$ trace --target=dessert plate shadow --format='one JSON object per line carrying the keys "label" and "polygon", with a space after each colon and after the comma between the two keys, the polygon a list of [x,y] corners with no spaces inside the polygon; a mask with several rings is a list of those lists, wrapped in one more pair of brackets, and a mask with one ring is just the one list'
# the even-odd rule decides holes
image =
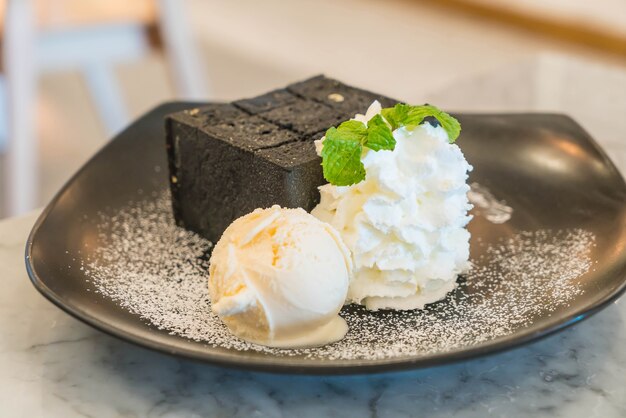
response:
{"label": "dessert plate shadow", "polygon": [[[512,217],[505,223],[493,223],[477,212],[469,227],[472,234],[472,258],[480,258],[485,247],[524,231],[582,229],[594,235],[595,239],[586,249],[592,267],[575,279],[579,291],[567,303],[541,310],[526,322],[509,326],[510,331],[494,338],[476,339],[448,349],[408,355],[401,353],[374,358],[318,358],[302,355],[287,356],[255,351],[242,351],[191,340],[158,328],[106,296],[95,291],[88,269],[81,268],[81,260],[96,257],[101,235],[97,221],[103,212],[115,213],[127,206],[129,201],[157,199],[169,187],[162,120],[166,114],[198,105],[193,103],[176,102],[161,105],[137,120],[102,149],[64,186],[39,217],[28,239],[26,249],[26,266],[32,283],[46,298],[71,315],[100,330],[130,342],[169,354],[221,365],[274,372],[334,374],[377,372],[432,366],[496,352],[530,342],[574,324],[603,308],[626,290],[626,184],[616,168],[590,136],[569,117],[553,114],[503,114],[499,115],[457,114],[464,129],[458,143],[474,168],[470,178],[513,209]],[[504,295],[486,292],[483,297],[495,302]],[[370,315],[357,309],[353,315]],[[381,313],[379,321],[387,321],[385,314]]]}

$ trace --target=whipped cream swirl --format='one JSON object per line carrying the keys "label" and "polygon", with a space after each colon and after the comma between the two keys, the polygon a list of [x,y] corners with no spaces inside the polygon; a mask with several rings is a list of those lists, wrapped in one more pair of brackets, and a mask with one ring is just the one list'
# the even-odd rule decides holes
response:
{"label": "whipped cream swirl", "polygon": [[[450,143],[445,129],[424,123],[411,130],[402,127],[394,131],[393,135],[397,142],[394,151],[373,151],[365,149],[362,158],[366,171],[366,180],[351,186],[336,186],[327,184],[320,187],[321,202],[311,213],[319,219],[330,224],[339,232],[352,255],[354,266],[353,277],[350,282],[347,301],[365,305],[369,310],[388,309],[422,309],[424,305],[441,299],[456,286],[457,275],[469,269],[469,233],[465,227],[470,219],[468,212],[471,208],[467,195],[469,188],[467,184],[468,172],[472,170],[458,146]],[[365,123],[382,110],[380,104],[374,101],[365,115],[356,115],[354,119]],[[323,145],[322,140],[316,144],[320,154]]]}

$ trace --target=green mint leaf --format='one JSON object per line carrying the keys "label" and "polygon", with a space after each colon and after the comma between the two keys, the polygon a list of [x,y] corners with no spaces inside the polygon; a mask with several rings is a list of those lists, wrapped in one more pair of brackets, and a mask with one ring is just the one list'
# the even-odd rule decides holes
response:
{"label": "green mint leaf", "polygon": [[367,138],[364,145],[375,151],[384,150],[394,150],[396,143],[395,139],[390,128],[380,114],[376,114],[373,118],[369,120],[367,127]]}
{"label": "green mint leaf", "polygon": [[427,117],[435,117],[439,122],[448,135],[450,143],[454,143],[460,134],[461,128],[460,123],[452,116],[432,105],[424,105],[420,106],[411,106],[411,108],[408,112],[408,116],[404,124],[408,129],[412,129],[423,121]]}
{"label": "green mint leaf", "polygon": [[347,186],[358,183],[365,179],[365,168],[361,161],[362,147],[361,143],[351,139],[344,139],[342,133],[335,128],[330,128],[326,134],[321,154],[322,158],[323,174],[326,180],[330,183],[337,186]]}
{"label": "green mint leaf", "polygon": [[449,140],[452,144],[459,136],[461,129],[459,122],[452,116],[432,105],[414,106],[403,104],[398,104],[393,107],[382,109],[381,114],[375,115],[366,125],[360,121],[352,120],[344,122],[336,128],[333,127],[327,130],[321,154],[324,178],[335,186],[347,186],[358,183],[366,178],[366,173],[361,158],[364,145],[373,151],[388,150],[394,150],[396,142],[392,131],[403,126],[410,130],[422,123],[427,116],[436,118],[448,135]]}
{"label": "green mint leaf", "polygon": [[381,110],[382,115],[387,121],[391,125],[391,129],[394,130],[404,125],[408,117],[411,106],[409,105],[398,103],[394,107],[390,108],[385,108]]}
{"label": "green mint leaf", "polygon": [[350,120],[340,124],[337,129],[337,131],[340,135],[343,140],[348,140],[358,142],[362,145],[367,139],[367,127],[362,122],[355,120]]}
{"label": "green mint leaf", "polygon": [[459,136],[461,130],[461,126],[457,120],[445,112],[432,105],[413,106],[405,104],[397,104],[392,108],[388,108],[382,109],[382,115],[391,126],[392,131],[401,127],[405,127],[410,130],[414,128],[423,122],[424,118],[431,116],[436,118],[447,133],[452,144]]}

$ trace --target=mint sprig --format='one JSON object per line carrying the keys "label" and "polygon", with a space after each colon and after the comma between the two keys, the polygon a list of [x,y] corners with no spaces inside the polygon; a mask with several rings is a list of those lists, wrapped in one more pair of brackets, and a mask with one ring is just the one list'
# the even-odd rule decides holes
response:
{"label": "mint sprig", "polygon": [[380,114],[376,114],[373,118],[369,120],[367,127],[367,138],[364,145],[375,151],[386,150],[395,150],[396,141],[390,128]]}
{"label": "mint sprig", "polygon": [[323,174],[326,180],[337,186],[348,186],[365,180],[366,174],[361,158],[364,146],[374,151],[387,150],[394,150],[396,143],[392,131],[402,127],[413,129],[424,121],[425,117],[433,117],[437,119],[448,135],[451,144],[458,138],[461,128],[459,122],[453,117],[432,105],[414,106],[403,104],[398,104],[391,108],[386,108],[369,120],[367,125],[357,120],[350,120],[342,123],[337,128],[331,127],[326,133],[321,154],[322,158]]}
{"label": "mint sprig", "polygon": [[365,169],[361,160],[363,147],[367,147],[375,151],[384,150],[394,150],[396,142],[389,127],[380,115],[376,115],[366,125],[360,121],[350,120],[342,123],[336,128],[332,127],[327,130],[321,155],[324,177],[331,183],[338,186],[346,186],[358,183],[365,179]]}
{"label": "mint sprig", "polygon": [[362,144],[348,137],[344,137],[337,128],[330,128],[326,133],[326,137],[321,154],[323,162],[323,174],[326,179],[333,184],[339,186],[346,186],[355,184],[365,179],[365,169],[361,160],[362,148]]}
{"label": "mint sprig", "polygon": [[359,121],[355,120],[350,120],[342,123],[337,127],[337,132],[342,139],[357,142],[363,144],[366,139],[367,135],[367,129],[366,125]]}
{"label": "mint sprig", "polygon": [[412,106],[406,104],[398,103],[394,107],[381,109],[381,114],[387,121],[391,126],[391,130],[395,130],[405,125],[409,119],[409,112]]}
{"label": "mint sprig", "polygon": [[437,119],[448,135],[450,143],[454,143],[460,134],[461,128],[460,123],[452,116],[434,106],[430,105],[413,106],[404,104],[398,104],[393,107],[382,109],[382,114],[389,123],[393,130],[397,129],[403,126],[410,130],[421,124],[426,117],[433,117]]}

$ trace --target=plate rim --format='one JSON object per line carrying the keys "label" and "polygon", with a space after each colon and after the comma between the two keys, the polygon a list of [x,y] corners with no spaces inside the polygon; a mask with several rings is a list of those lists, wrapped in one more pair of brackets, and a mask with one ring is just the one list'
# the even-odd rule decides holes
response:
{"label": "plate rim", "polygon": [[[578,323],[603,309],[626,292],[626,275],[622,277],[620,285],[594,302],[563,317],[553,319],[537,329],[525,329],[512,334],[499,337],[472,347],[464,347],[417,357],[403,357],[372,360],[333,360],[326,363],[313,360],[297,360],[291,357],[289,363],[282,362],[279,357],[249,357],[244,359],[237,354],[210,352],[199,353],[162,344],[125,331],[81,310],[78,306],[73,306],[49,288],[37,272],[32,262],[32,249],[36,234],[61,196],[91,163],[94,159],[124,136],[128,129],[146,117],[167,107],[184,106],[199,106],[207,102],[168,101],[156,106],[143,114],[110,140],[83,164],[64,184],[40,213],[27,238],[25,249],[25,264],[30,281],[39,293],[67,314],[96,329],[118,339],[150,350],[216,366],[260,372],[286,374],[335,375],[369,374],[418,369],[454,363],[514,349],[545,338]],[[626,181],[611,159],[593,137],[577,122],[567,114],[548,112],[508,112],[502,113],[486,112],[452,112],[456,114],[476,116],[519,116],[528,115],[562,117],[572,123],[585,135],[585,139],[603,159],[604,163],[621,181],[622,189],[626,192]]]}

